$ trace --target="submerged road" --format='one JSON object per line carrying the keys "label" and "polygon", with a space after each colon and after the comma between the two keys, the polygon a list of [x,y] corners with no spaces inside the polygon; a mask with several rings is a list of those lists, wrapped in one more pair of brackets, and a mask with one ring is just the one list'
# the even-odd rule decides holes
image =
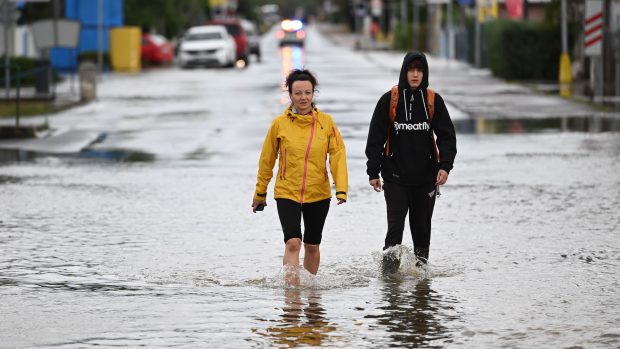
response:
{"label": "submerged road", "polygon": [[[505,94],[489,92],[508,88],[500,81],[495,88],[477,82],[490,78],[457,63],[431,59],[431,84],[448,99],[453,117],[460,127],[456,165],[436,207],[429,270],[417,270],[411,263],[411,238],[406,228],[403,268],[397,278],[382,278],[378,268],[386,225],[383,196],[370,189],[365,172],[364,148],[370,116],[379,96],[396,82],[402,53],[356,52],[310,27],[306,48],[279,48],[272,32],[263,38],[264,60],[245,69],[152,70],[138,75],[108,75],[99,87],[99,101],[50,117],[51,136],[31,143],[0,141],[3,152],[0,183],[0,348],[125,346],[242,348],[303,346],[362,348],[397,347],[490,348],[572,347],[605,348],[620,346],[618,319],[620,275],[619,208],[620,139],[617,133],[560,132],[557,128],[529,134],[522,120],[538,118],[540,110],[549,110],[547,117],[587,116],[592,110],[555,97],[534,95],[526,90]],[[320,81],[317,106],[334,116],[347,146],[350,184],[349,203],[331,206],[322,241],[322,262],[318,276],[304,275],[300,289],[285,289],[280,271],[283,243],[270,185],[268,205],[263,213],[252,214],[250,208],[260,147],[271,119],[283,110],[288,101],[282,86],[284,73],[302,65],[316,72]],[[500,115],[495,108],[516,121],[508,128],[488,121]],[[518,106],[528,102],[538,105],[534,110]],[[473,112],[479,107],[487,118]]]}

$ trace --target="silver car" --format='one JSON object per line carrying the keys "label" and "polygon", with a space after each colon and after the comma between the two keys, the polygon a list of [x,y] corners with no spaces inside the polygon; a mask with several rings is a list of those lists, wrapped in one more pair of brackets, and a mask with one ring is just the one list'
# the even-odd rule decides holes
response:
{"label": "silver car", "polygon": [[261,57],[260,42],[260,36],[257,28],[255,24],[251,21],[242,18],[241,23],[248,37],[249,48],[250,50],[250,54],[254,54],[257,56],[257,60],[260,61]]}

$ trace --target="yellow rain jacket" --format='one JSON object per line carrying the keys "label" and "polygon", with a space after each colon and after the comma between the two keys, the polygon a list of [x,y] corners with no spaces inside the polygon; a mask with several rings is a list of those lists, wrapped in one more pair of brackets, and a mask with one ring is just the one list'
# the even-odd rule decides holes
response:
{"label": "yellow rain jacket", "polygon": [[328,153],[331,174],[335,184],[337,198],[347,200],[348,180],[345,146],[340,133],[331,116],[314,108],[310,115],[295,114],[290,106],[284,112],[273,120],[263,145],[262,152],[260,157],[256,188],[254,195],[254,200],[259,201],[266,199],[268,185],[273,175],[273,170],[276,159],[279,159],[279,168],[276,180],[274,197],[288,199],[301,203],[309,203],[331,198],[331,188],[326,165]]}

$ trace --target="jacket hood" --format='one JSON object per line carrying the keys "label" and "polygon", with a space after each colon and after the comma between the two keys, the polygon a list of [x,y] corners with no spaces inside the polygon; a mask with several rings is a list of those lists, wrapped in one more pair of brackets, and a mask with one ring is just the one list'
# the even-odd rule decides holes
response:
{"label": "jacket hood", "polygon": [[420,59],[423,63],[423,77],[422,81],[417,89],[425,89],[428,87],[429,75],[428,63],[425,55],[421,52],[417,51],[412,52],[408,52],[404,57],[400,72],[398,85],[400,90],[410,89],[409,82],[408,84],[407,77],[408,66],[415,58]]}

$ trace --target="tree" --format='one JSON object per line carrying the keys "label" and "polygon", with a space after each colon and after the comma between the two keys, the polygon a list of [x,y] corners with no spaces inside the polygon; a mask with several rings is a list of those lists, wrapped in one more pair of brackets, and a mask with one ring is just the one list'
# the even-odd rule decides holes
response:
{"label": "tree", "polygon": [[158,0],[124,0],[125,24],[139,26],[145,31],[155,30],[161,33],[168,37],[179,36],[190,26],[205,24],[209,16],[209,0],[186,0],[180,1]]}

